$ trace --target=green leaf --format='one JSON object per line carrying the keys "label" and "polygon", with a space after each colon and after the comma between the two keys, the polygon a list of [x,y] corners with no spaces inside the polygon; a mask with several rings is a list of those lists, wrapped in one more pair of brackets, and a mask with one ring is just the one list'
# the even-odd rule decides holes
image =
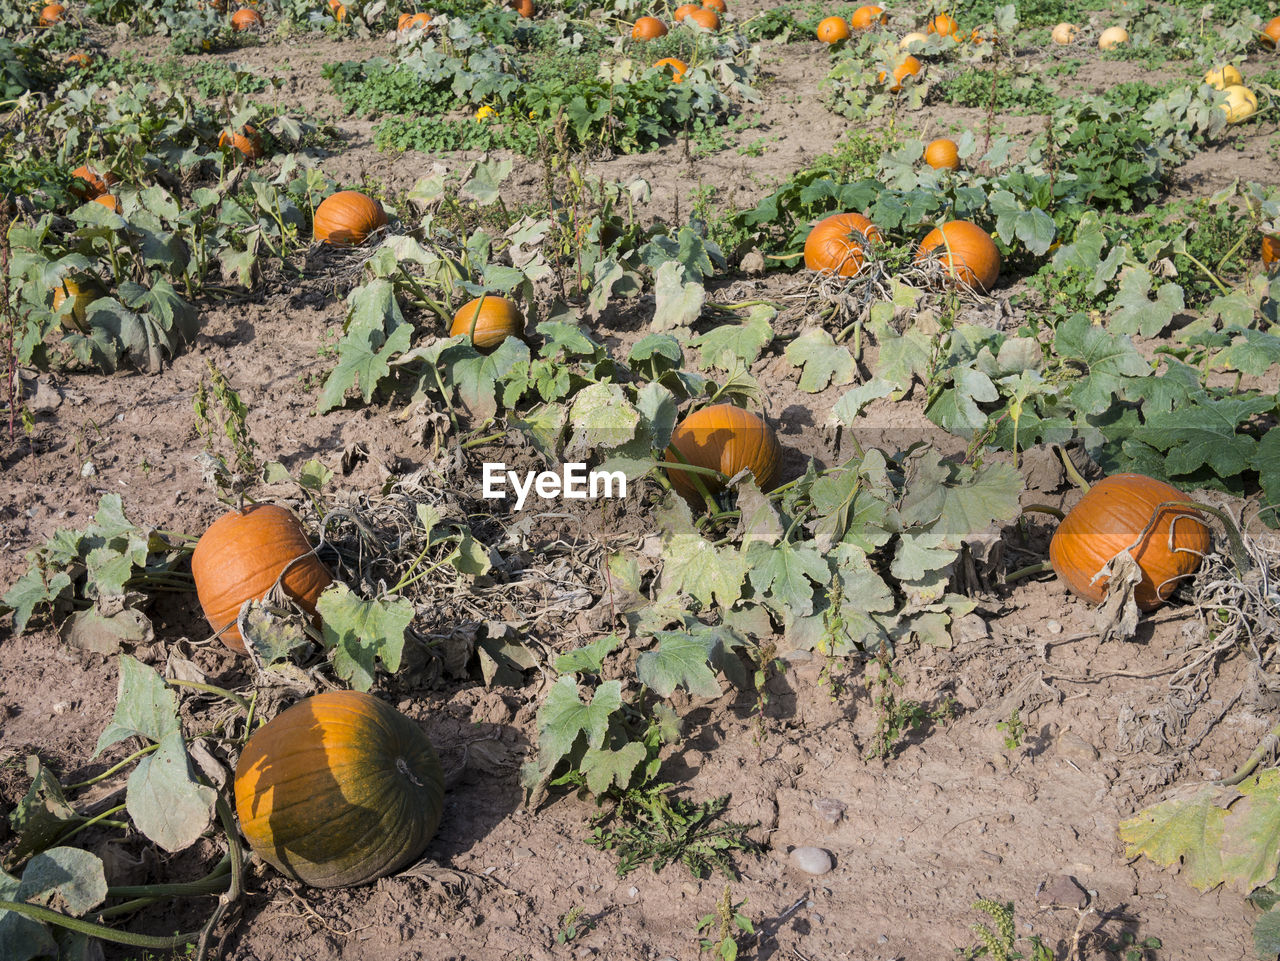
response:
{"label": "green leaf", "polygon": [[118,657],[119,675],[117,705],[112,719],[100,736],[94,754],[95,758],[107,747],[133,736],[140,736],[152,742],[160,742],[175,732],[180,732],[176,701],[173,691],[156,671],[128,655]]}
{"label": "green leaf", "polygon": [[583,452],[618,447],[634,438],[641,414],[630,404],[621,386],[611,383],[598,383],[587,386],[574,399],[569,418],[575,431],[567,450],[571,452]]}
{"label": "green leaf", "polygon": [[17,900],[52,908],[79,918],[104,901],[107,894],[107,884],[103,863],[99,857],[83,849],[68,847],[55,847],[35,855],[24,869]]}
{"label": "green leaf", "polygon": [[14,611],[14,634],[22,634],[37,605],[55,600],[72,587],[71,577],[64,571],[57,571],[46,580],[46,573],[39,565],[35,565],[22,575],[2,597],[3,603]]}
{"label": "green leaf", "polygon": [[585,777],[588,789],[595,795],[602,795],[615,785],[619,790],[625,790],[629,785],[636,769],[646,759],[646,749],[642,742],[629,742],[616,751],[605,748],[590,748],[584,753],[579,767]]}
{"label": "green leaf", "polygon": [[1168,326],[1175,314],[1183,310],[1185,306],[1182,288],[1173,282],[1161,284],[1154,299],[1150,297],[1153,281],[1152,273],[1142,267],[1133,267],[1122,276],[1118,293],[1107,309],[1110,313],[1109,329],[1125,334],[1141,333],[1145,337],[1154,337]]}
{"label": "green leaf", "polygon": [[160,746],[155,752],[140,759],[127,781],[126,798],[127,810],[137,829],[167,851],[176,852],[190,847],[211,825],[217,792],[211,787],[197,783],[194,779],[182,732],[175,730],[160,740]]}
{"label": "green leaf", "polygon": [[1235,787],[1244,796],[1232,803],[1229,815],[1223,825],[1221,848],[1223,863],[1223,879],[1228,883],[1234,883],[1245,894],[1274,880],[1280,863],[1280,769],[1265,769]]}
{"label": "green leaf", "polygon": [[787,541],[774,548],[757,540],[751,544],[747,552],[750,581],[755,591],[762,595],[768,594],[778,609],[790,611],[793,616],[805,616],[813,612],[813,598],[815,587],[822,588],[830,582],[831,573],[825,558],[811,546],[796,546]]}
{"label": "green leaf", "polygon": [[661,589],[664,596],[682,593],[690,595],[706,608],[716,601],[723,608],[730,608],[738,600],[749,563],[745,556],[730,547],[719,549],[703,538],[694,527],[689,509],[682,498],[670,493],[657,515],[657,526],[663,533],[663,564],[661,578]]}
{"label": "green leaf", "polygon": [[395,355],[403,353],[410,348],[411,326],[404,325],[397,328],[390,336],[386,336],[379,330],[368,328],[353,329],[338,345],[339,363],[326,379],[318,403],[318,413],[326,413],[343,405],[347,391],[359,383],[363,402],[368,403],[380,382],[391,374],[390,361]]}
{"label": "green leaf", "polygon": [[1260,474],[1260,483],[1264,496],[1264,503],[1272,509],[1272,515],[1268,522],[1273,525],[1280,520],[1280,515],[1275,512],[1280,506],[1280,431],[1273,429],[1267,433],[1257,445],[1250,466]]}
{"label": "green leaf", "polygon": [[865,407],[876,400],[889,396],[894,390],[894,384],[886,380],[876,377],[864,384],[860,385],[845,393],[834,406],[831,413],[832,422],[851,428]]}
{"label": "green leaf", "polygon": [[1234,477],[1246,469],[1255,457],[1256,441],[1238,428],[1253,416],[1272,411],[1276,404],[1275,397],[1255,396],[1216,397],[1200,396],[1195,403],[1148,416],[1145,426],[1134,434],[1136,438],[1165,453],[1164,473],[1171,477],[1193,473],[1208,465],[1219,478]]}
{"label": "green leaf", "polygon": [[719,638],[713,635],[696,635],[682,632],[662,631],[654,634],[659,643],[656,649],[642,653],[636,661],[636,671],[640,681],[662,697],[670,697],[677,687],[683,686],[694,696],[713,698],[720,696],[721,688],[711,665],[720,647]]}
{"label": "green leaf", "polygon": [[1255,923],[1253,934],[1253,939],[1256,958],[1260,961],[1273,961],[1280,953],[1280,908],[1273,907],[1260,916]]}
{"label": "green leaf", "polygon": [[544,772],[550,772],[562,758],[572,750],[580,735],[585,736],[587,749],[598,749],[603,746],[612,715],[622,707],[621,682],[616,680],[605,682],[597,687],[589,704],[582,702],[579,696],[577,683],[572,675],[564,675],[554,684],[538,712],[539,744],[539,764]]}
{"label": "green leaf", "polygon": [[684,280],[685,274],[680,264],[674,261],[667,261],[656,270],[654,276],[654,289],[655,307],[654,316],[649,326],[653,331],[664,331],[691,326],[701,314],[706,297],[706,291],[702,284],[695,280]]}
{"label": "green leaf", "polygon": [[690,343],[700,351],[699,369],[704,370],[712,366],[730,370],[732,363],[726,356],[736,359],[748,367],[756,361],[765,347],[773,340],[774,334],[771,323],[778,311],[770,306],[757,306],[751,310],[746,321],[739,324],[726,324],[716,327],[693,339]]}
{"label": "green leaf", "polygon": [[617,634],[611,634],[587,645],[559,655],[555,661],[554,668],[559,674],[580,673],[599,674],[603,668],[604,660],[623,642]]}
{"label": "green leaf", "polygon": [[[57,958],[59,954],[57,945],[44,925],[13,911],[0,911],[0,956],[10,961],[28,961],[38,957]],[[0,900],[19,901],[20,880],[0,870]]]}
{"label": "green leaf", "polygon": [[900,335],[885,321],[879,324],[873,323],[871,328],[880,346],[880,350],[874,376],[895,385],[890,399],[899,400],[910,390],[915,379],[926,377],[930,367],[932,351],[931,339],[918,329],[908,329]]}
{"label": "green leaf", "polygon": [[1057,354],[1081,363],[1087,372],[1070,387],[1070,399],[1082,414],[1100,414],[1111,406],[1113,394],[1123,390],[1128,379],[1149,376],[1152,368],[1138,353],[1127,336],[1110,333],[1100,326],[1093,326],[1085,314],[1076,314],[1059,325],[1055,333],[1054,349]]}
{"label": "green leaf", "polygon": [[836,344],[830,333],[819,328],[804,332],[785,349],[785,357],[793,366],[804,367],[798,386],[803,391],[813,393],[822,391],[828,386],[840,386],[853,382],[857,372],[854,360],[847,348]]}
{"label": "green leaf", "polygon": [[387,671],[394,674],[399,668],[404,642],[404,632],[415,615],[412,603],[403,598],[366,600],[357,596],[345,584],[334,583],[321,594],[316,605],[321,618],[325,646],[330,650],[335,672],[357,690],[366,691],[372,686],[377,660],[381,660]]}
{"label": "green leaf", "polygon": [[57,777],[32,754],[26,761],[26,773],[33,781],[27,793],[9,815],[10,825],[19,838],[6,855],[6,862],[11,865],[20,863],[32,854],[47,849],[85,820],[65,799],[62,787]]}
{"label": "green leaf", "polygon": [[952,433],[966,436],[984,426],[988,417],[977,405],[981,403],[991,403],[999,399],[999,391],[987,375],[972,367],[955,367],[950,370],[952,386],[942,391],[928,407],[926,413],[930,420]]}
{"label": "green leaf", "polygon": [[1191,797],[1173,799],[1145,808],[1134,817],[1119,824],[1120,838],[1127,843],[1126,858],[1134,858],[1143,853],[1156,864],[1167,867],[1179,861],[1183,863],[1184,875],[1193,887],[1205,892],[1224,880],[1221,852],[1224,823],[1229,813],[1215,803],[1220,791],[1206,786]]}

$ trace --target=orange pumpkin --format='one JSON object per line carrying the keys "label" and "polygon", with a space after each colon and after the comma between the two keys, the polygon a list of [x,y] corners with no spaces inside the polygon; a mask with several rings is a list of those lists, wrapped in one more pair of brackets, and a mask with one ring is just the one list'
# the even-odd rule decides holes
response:
{"label": "orange pumpkin", "polygon": [[720,28],[720,21],[719,16],[714,10],[703,8],[695,8],[692,12],[688,14],[683,18],[677,18],[679,23],[680,20],[689,20],[706,30],[714,32]]}
{"label": "orange pumpkin", "polygon": [[950,36],[959,42],[959,25],[957,21],[946,13],[941,13],[929,22],[926,28],[927,33],[943,36]]}
{"label": "orange pumpkin", "polygon": [[508,7],[516,11],[521,17],[528,18],[533,18],[535,14],[535,8],[532,0],[509,0]]}
{"label": "orange pumpkin", "polygon": [[234,782],[235,803],[240,826],[255,853],[287,876],[316,887],[329,888],[363,884],[395,872],[417,860],[437,830],[443,810],[443,772],[433,746],[418,725],[375,696],[354,691],[337,691],[311,696],[290,707],[251,735],[237,763]]}
{"label": "orange pumpkin", "polygon": [[927,164],[935,169],[959,170],[960,165],[958,154],[958,145],[952,140],[948,138],[938,138],[929,143],[925,150],[924,159]]}
{"label": "orange pumpkin", "polygon": [[[911,76],[918,76],[924,65],[913,55],[908,55],[895,68],[893,72],[893,84],[889,87],[890,91],[895,93],[899,92],[906,77]],[[877,79],[879,83],[885,83],[888,75],[883,71],[879,71]]]}
{"label": "orange pumpkin", "polygon": [[218,145],[222,147],[229,144],[235,150],[248,159],[259,159],[263,154],[263,148],[261,138],[254,127],[246,124],[239,132],[224,130],[220,135]]}
{"label": "orange pumpkin", "polygon": [[843,18],[836,16],[831,16],[822,20],[817,27],[817,40],[830,45],[848,39],[851,35],[849,26]]}
{"label": "orange pumpkin", "polygon": [[485,351],[495,348],[509,337],[518,337],[523,334],[525,320],[518,307],[508,298],[486,295],[466,303],[455,313],[450,330],[450,336],[467,335],[478,350]]}
{"label": "orange pumpkin", "polygon": [[90,332],[87,320],[87,311],[91,304],[104,294],[97,280],[90,278],[73,279],[68,277],[63,279],[54,290],[52,300],[53,312],[58,313],[69,298],[72,302],[69,312],[61,318],[61,323],[64,328],[86,334]]}
{"label": "orange pumpkin", "polygon": [[64,60],[64,63],[69,66],[76,66],[85,69],[89,68],[92,63],[92,59],[90,55],[84,52],[75,52],[67,55]]}
{"label": "orange pumpkin", "polygon": [[1193,575],[1212,542],[1202,514],[1189,508],[1159,507],[1161,503],[1187,500],[1176,487],[1141,474],[1118,474],[1094,484],[1060,524],[1050,544],[1050,561],[1055,571],[1075,594],[1096,604],[1105,597],[1108,578],[1093,579],[1117,554],[1128,549],[1142,572],[1142,582],[1135,587],[1135,602],[1144,612],[1155,609],[1167,600],[1180,579]]}
{"label": "orange pumpkin", "polygon": [[632,29],[631,34],[632,40],[646,41],[660,38],[668,34],[668,27],[656,17],[646,16],[638,19]]}
{"label": "orange pumpkin", "polygon": [[1277,16],[1267,23],[1261,32],[1261,37],[1263,44],[1274,49],[1280,42],[1280,16]]}
{"label": "orange pumpkin", "polygon": [[720,14],[727,14],[727,5],[725,0],[702,0],[702,7],[713,10]]}
{"label": "orange pumpkin", "polygon": [[407,32],[414,29],[428,29],[431,23],[431,17],[428,13],[422,12],[414,14],[402,14],[399,19],[398,31]]}
{"label": "orange pumpkin", "polygon": [[864,261],[864,245],[869,241],[879,241],[883,239],[877,226],[863,215],[855,212],[835,214],[827,217],[812,228],[805,242],[804,257],[806,269],[847,277],[855,275],[861,268]]}
{"label": "orange pumpkin", "polygon": [[299,521],[288,510],[272,504],[257,504],[224,515],[207,528],[193,551],[191,565],[199,602],[214,633],[226,627],[219,639],[234,652],[247,652],[236,621],[244,602],[263,598],[279,580],[285,592],[313,617],[318,596],[332,581],[331,575],[315,555]]}
{"label": "orange pumpkin", "polygon": [[65,15],[66,9],[62,4],[53,3],[44,6],[40,11],[39,18],[41,25],[48,26],[52,25],[61,21]]}
{"label": "orange pumpkin", "polygon": [[113,194],[101,194],[91,199],[92,201],[106,207],[114,212],[118,214],[122,213],[122,207],[118,199]]}
{"label": "orange pumpkin", "polygon": [[73,182],[70,188],[72,194],[82,200],[86,201],[105,193],[113,186],[119,183],[119,178],[114,172],[108,171],[99,173],[85,164],[72,171]]}
{"label": "orange pumpkin", "polygon": [[863,31],[872,29],[874,26],[887,24],[888,16],[881,7],[873,5],[865,5],[856,9],[850,18],[850,24],[853,30]]}
{"label": "orange pumpkin", "polygon": [[916,263],[935,257],[943,263],[951,277],[978,291],[987,292],[996,284],[1001,266],[1000,254],[990,235],[979,227],[967,221],[950,221],[932,230],[922,241],[915,257]]}
{"label": "orange pumpkin", "polygon": [[666,67],[670,67],[673,77],[673,82],[680,83],[688,69],[688,65],[684,62],[676,58],[664,58],[654,63],[654,67],[660,70]]}
{"label": "orange pumpkin", "polygon": [[1261,253],[1261,257],[1265,268],[1269,269],[1280,260],[1280,235],[1267,235],[1262,238]]}
{"label": "orange pumpkin", "polygon": [[323,200],[316,210],[313,220],[313,234],[316,241],[342,246],[359,245],[374,231],[387,224],[387,217],[381,205],[376,201],[357,191],[345,190],[331,195]]}
{"label": "orange pumpkin", "polygon": [[264,21],[261,15],[255,10],[247,8],[241,8],[231,15],[231,25],[234,31],[238,32],[264,26]]}
{"label": "orange pumpkin", "polygon": [[[781,448],[773,429],[758,415],[726,402],[699,409],[688,416],[674,429],[665,461],[718,470],[726,480],[745,468],[750,469],[761,489],[767,491],[776,487],[781,461]],[[700,504],[701,499],[691,473],[672,468],[668,474],[674,488],[688,499]],[[699,481],[713,494],[724,489],[724,480],[705,474],[698,474]]]}

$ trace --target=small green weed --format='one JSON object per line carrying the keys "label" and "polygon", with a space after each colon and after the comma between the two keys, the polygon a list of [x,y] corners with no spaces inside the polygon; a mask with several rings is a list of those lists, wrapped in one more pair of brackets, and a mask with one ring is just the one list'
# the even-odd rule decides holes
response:
{"label": "small green weed", "polygon": [[[975,923],[972,928],[981,943],[967,949],[957,949],[958,956],[964,961],[973,961],[980,958],[988,958],[992,961],[1055,961],[1054,951],[1044,944],[1038,935],[1022,938],[1017,938],[1014,917],[1014,907],[1012,902],[999,902],[988,899],[979,899],[972,907],[989,915],[995,926],[994,932],[986,923]],[[1016,949],[1019,941],[1026,941],[1031,953],[1025,954]]]}
{"label": "small green weed", "polygon": [[568,944],[578,937],[587,933],[596,926],[597,920],[585,915],[585,908],[576,905],[559,919],[559,928],[555,939],[557,944]]}
{"label": "small green weed", "polygon": [[700,954],[710,951],[712,955],[726,961],[736,961],[742,946],[738,939],[744,936],[753,937],[756,933],[751,919],[740,910],[747,901],[733,902],[730,887],[727,883],[714,911],[704,916],[698,921],[697,930],[702,936],[699,942]]}
{"label": "small green weed", "polygon": [[1115,955],[1123,961],[1156,961],[1156,951],[1163,947],[1160,938],[1149,936],[1139,941],[1136,934],[1129,932],[1123,932],[1116,941],[1111,941],[1106,944],[1103,949],[1107,953]]}
{"label": "small green weed", "polygon": [[1006,749],[1011,751],[1017,749],[1022,745],[1026,730],[1018,708],[1014,708],[1008,720],[996,723],[996,729],[1004,733],[1004,744]]}

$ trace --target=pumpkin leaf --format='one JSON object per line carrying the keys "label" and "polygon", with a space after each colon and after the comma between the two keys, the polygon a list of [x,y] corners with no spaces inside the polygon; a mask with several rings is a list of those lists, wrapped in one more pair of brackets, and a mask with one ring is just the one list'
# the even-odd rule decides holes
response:
{"label": "pumpkin leaf", "polygon": [[667,261],[657,268],[654,275],[655,313],[649,327],[655,331],[664,331],[691,326],[701,314],[706,298],[706,290],[698,280],[686,280],[684,271],[677,261]]}
{"label": "pumpkin leaf", "polygon": [[584,453],[593,449],[618,447],[633,439],[640,421],[640,414],[631,404],[620,386],[612,383],[596,383],[585,388],[575,397],[569,416],[574,429],[573,436],[566,450],[567,453]]}
{"label": "pumpkin leaf", "polygon": [[1253,931],[1253,937],[1255,956],[1263,961],[1280,955],[1280,908],[1272,907],[1259,917],[1255,923]]}
{"label": "pumpkin leaf", "polygon": [[668,697],[680,686],[684,686],[694,696],[713,698],[721,696],[721,687],[712,668],[721,649],[720,637],[713,634],[695,634],[671,631],[660,631],[653,636],[659,641],[656,649],[642,653],[636,661],[636,672],[640,681],[662,697]]}
{"label": "pumpkin leaf", "polygon": [[404,633],[414,616],[413,604],[405,598],[365,600],[357,596],[345,584],[335,583],[326,589],[317,600],[317,611],[321,617],[324,642],[331,655],[335,672],[358,691],[368,691],[373,683],[377,660],[381,660],[387,671],[393,673],[399,669],[404,642]]}
{"label": "pumpkin leaf", "polygon": [[798,546],[788,541],[774,547],[759,541],[751,542],[746,554],[749,568],[749,580],[757,594],[769,596],[778,610],[788,610],[795,616],[805,616],[813,612],[813,597],[815,588],[823,588],[830,582],[831,573],[826,560],[813,546]]}
{"label": "pumpkin leaf", "polygon": [[597,687],[589,704],[583,703],[579,696],[577,683],[572,675],[564,675],[554,684],[538,712],[539,742],[539,766],[548,773],[573,749],[580,736],[584,738],[587,749],[598,749],[603,746],[612,715],[622,707],[621,682],[616,680],[605,682]]}
{"label": "pumpkin leaf", "polygon": [[1145,267],[1134,267],[1122,276],[1118,292],[1107,308],[1111,313],[1108,328],[1122,334],[1140,333],[1145,337],[1153,337],[1160,333],[1185,306],[1182,287],[1171,282],[1160,285],[1152,299],[1153,276]]}
{"label": "pumpkin leaf", "polygon": [[1275,879],[1280,861],[1280,769],[1263,770],[1235,787],[1242,796],[1231,805],[1230,813],[1224,823],[1221,843],[1224,881],[1234,884],[1245,894]]}
{"label": "pumpkin leaf", "polygon": [[615,634],[611,634],[588,645],[559,655],[555,661],[554,668],[559,674],[582,673],[600,674],[605,660],[623,641]]}
{"label": "pumpkin leaf", "polygon": [[1142,358],[1126,335],[1110,332],[1099,326],[1092,325],[1085,314],[1075,314],[1059,325],[1055,332],[1054,349],[1060,356],[1069,357],[1084,366],[1086,373],[1070,387],[1069,396],[1076,408],[1083,414],[1099,414],[1109,409],[1114,394],[1124,390],[1127,378],[1146,377],[1151,373],[1151,365]]}
{"label": "pumpkin leaf", "polygon": [[97,757],[106,748],[130,737],[141,736],[152,742],[160,742],[180,731],[175,694],[157,672],[128,655],[121,654],[118,660],[120,674],[116,709],[110,722],[100,736],[93,756]]}
{"label": "pumpkin leaf", "polygon": [[1126,858],[1133,858],[1143,853],[1156,864],[1167,867],[1181,860],[1185,877],[1192,886],[1203,892],[1223,882],[1224,875],[1221,851],[1224,827],[1228,812],[1216,804],[1219,792],[1212,787],[1206,787],[1189,797],[1174,798],[1145,808],[1134,817],[1119,824],[1119,836],[1126,844]]}
{"label": "pumpkin leaf", "polygon": [[5,860],[8,865],[17,865],[33,854],[51,847],[70,830],[85,820],[65,799],[62,788],[57,777],[33,754],[26,759],[26,772],[33,782],[27,792],[9,815],[10,826],[19,835],[17,843],[7,852]]}
{"label": "pumpkin leaf", "polygon": [[107,894],[107,884],[103,863],[99,857],[83,849],[68,847],[55,847],[33,856],[24,869],[16,900],[50,907],[79,918],[104,901]]}
{"label": "pumpkin leaf", "polygon": [[127,810],[136,827],[151,840],[170,852],[181,851],[195,842],[211,824],[217,792],[211,787],[195,782],[181,729],[175,730],[160,740],[159,747],[154,753],[141,758],[128,779],[126,794]]}
{"label": "pumpkin leaf", "polygon": [[1170,477],[1194,473],[1208,465],[1219,478],[1233,477],[1248,468],[1255,455],[1256,441],[1238,428],[1255,415],[1269,412],[1275,408],[1275,397],[1251,396],[1214,398],[1206,396],[1199,397],[1194,404],[1154,413],[1147,417],[1145,426],[1134,434],[1135,438],[1164,453],[1164,475]]}
{"label": "pumpkin leaf", "polygon": [[[55,958],[59,957],[58,947],[45,925],[12,911],[0,910],[0,956],[13,961],[28,961],[38,957]],[[0,870],[0,899],[16,902],[22,900],[19,894],[21,883],[19,879]]]}
{"label": "pumpkin leaf", "polygon": [[2,598],[4,605],[14,612],[14,634],[21,634],[38,606],[43,603],[50,603],[56,600],[72,587],[71,576],[65,571],[47,572],[42,566],[35,564],[17,580]]}
{"label": "pumpkin leaf", "polygon": [[701,536],[693,525],[691,512],[683,499],[670,493],[658,512],[657,525],[663,533],[663,564],[661,578],[661,589],[664,596],[687,594],[707,608],[715,601],[724,609],[731,608],[741,595],[741,588],[749,563],[746,557],[732,548],[717,548]]}
{"label": "pumpkin leaf", "polygon": [[854,360],[847,348],[836,344],[830,333],[821,329],[808,330],[786,347],[785,356],[792,365],[804,368],[798,386],[804,392],[815,393],[825,390],[829,386],[840,386],[853,382],[857,373]]}
{"label": "pumpkin leaf", "polygon": [[647,752],[644,743],[636,741],[624,745],[616,751],[608,748],[590,748],[584,754],[579,766],[585,777],[588,789],[597,796],[602,795],[615,785],[620,789],[626,789],[630,784],[636,768],[645,761]]}
{"label": "pumpkin leaf", "polygon": [[712,367],[729,370],[733,362],[725,358],[734,358],[748,367],[758,359],[762,351],[775,338],[771,323],[777,313],[776,309],[765,305],[753,307],[745,321],[739,324],[722,324],[689,341],[700,350],[699,370],[705,370]]}
{"label": "pumpkin leaf", "polygon": [[326,413],[343,405],[347,391],[359,383],[362,399],[367,405],[379,383],[391,374],[390,358],[409,350],[411,337],[411,327],[403,324],[388,336],[380,330],[368,327],[353,328],[338,344],[339,362],[326,379],[321,392],[317,408],[319,413]]}

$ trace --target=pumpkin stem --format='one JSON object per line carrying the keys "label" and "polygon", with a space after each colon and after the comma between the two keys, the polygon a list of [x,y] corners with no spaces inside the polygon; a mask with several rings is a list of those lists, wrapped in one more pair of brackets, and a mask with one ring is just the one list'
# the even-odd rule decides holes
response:
{"label": "pumpkin stem", "polygon": [[1027,505],[1023,509],[1023,514],[1034,512],[1042,513],[1051,515],[1055,517],[1060,521],[1065,520],[1065,515],[1063,511],[1050,505],[1036,503]]}
{"label": "pumpkin stem", "polygon": [[153,752],[159,748],[159,742],[149,745],[135,752],[93,778],[74,784],[65,786],[63,790],[67,792],[94,785],[108,778],[141,757]]}
{"label": "pumpkin stem", "polygon": [[195,936],[196,932],[181,933],[170,937],[157,937],[122,931],[69,916],[47,908],[23,902],[0,900],[0,911],[11,911],[40,922],[51,924],[98,939],[139,948],[171,951],[182,947]]}
{"label": "pumpkin stem", "polygon": [[1213,271],[1185,249],[1179,252],[1201,270],[1207,277],[1218,289],[1223,296],[1227,295],[1231,292],[1218,278]]}
{"label": "pumpkin stem", "polygon": [[189,688],[222,697],[232,702],[248,714],[250,710],[250,704],[241,697],[223,688],[203,683],[174,678],[170,678],[165,681],[172,686]]}
{"label": "pumpkin stem", "polygon": [[1280,725],[1277,725],[1266,735],[1252,754],[1230,777],[1214,782],[1220,786],[1231,786],[1241,783],[1258,767],[1261,762],[1273,752],[1280,743]]}
{"label": "pumpkin stem", "polygon": [[1006,574],[1004,579],[1006,583],[1012,582],[1027,577],[1049,572],[1052,570],[1052,565],[1048,561],[1043,561],[1022,568]]}
{"label": "pumpkin stem", "polygon": [[231,881],[229,889],[220,897],[213,913],[201,933],[193,961],[203,961],[207,958],[213,931],[229,906],[239,899],[243,891],[243,859],[234,817],[224,797],[219,793],[216,798],[215,808],[228,840],[228,852],[231,864]]}
{"label": "pumpkin stem", "polygon": [[1193,501],[1166,501],[1157,506],[1156,514],[1165,507],[1175,507],[1188,508],[1207,513],[1215,517],[1222,523],[1230,548],[1230,555],[1238,574],[1243,575],[1254,567],[1252,557],[1245,545],[1240,531],[1233,518],[1223,510]]}
{"label": "pumpkin stem", "polygon": [[1054,445],[1054,449],[1057,453],[1063,464],[1064,468],[1069,480],[1084,493],[1088,493],[1091,485],[1083,478],[1061,445]]}

